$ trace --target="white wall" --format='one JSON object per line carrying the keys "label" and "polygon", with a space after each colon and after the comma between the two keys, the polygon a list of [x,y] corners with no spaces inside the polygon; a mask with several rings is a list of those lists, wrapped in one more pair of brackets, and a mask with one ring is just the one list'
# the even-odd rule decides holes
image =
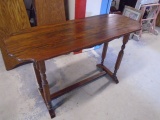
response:
{"label": "white wall", "polygon": [[86,11],[86,15],[84,16],[88,17],[90,16],[99,15],[100,14],[101,4],[102,0],[87,0]]}
{"label": "white wall", "polygon": [[[99,15],[100,14],[101,4],[102,0],[87,0],[86,7],[86,15],[84,16],[88,17],[90,16]],[[75,18],[75,0],[68,0],[69,8],[68,6],[69,10],[69,19],[72,20]]]}
{"label": "white wall", "polygon": [[68,5],[69,13],[69,19],[71,20],[75,19],[75,0],[68,0],[68,3],[69,7]]}

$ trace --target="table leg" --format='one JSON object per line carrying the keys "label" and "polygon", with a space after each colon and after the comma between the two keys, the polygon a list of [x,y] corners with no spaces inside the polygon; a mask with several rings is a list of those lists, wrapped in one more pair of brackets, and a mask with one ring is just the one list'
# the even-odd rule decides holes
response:
{"label": "table leg", "polygon": [[124,35],[123,42],[123,44],[120,51],[118,56],[117,59],[115,66],[115,69],[113,75],[114,79],[118,82],[118,80],[116,76],[118,70],[120,66],[124,53],[125,46],[128,41],[129,37],[129,33],[128,35]]}
{"label": "table leg", "polygon": [[104,44],[104,46],[102,54],[102,59],[101,64],[99,64],[96,66],[104,70],[116,83],[119,83],[118,78],[117,80],[116,74],[120,66],[121,61],[124,53],[125,46],[128,41],[130,34],[127,35],[125,35],[123,39],[123,44],[120,51],[118,56],[117,59],[115,66],[115,69],[113,73],[105,66],[103,64],[106,54],[107,50],[108,43]]}
{"label": "table leg", "polygon": [[36,77],[39,88],[40,92],[43,92],[42,83],[42,82],[39,70],[38,65],[35,63],[33,63],[33,65]]}
{"label": "table leg", "polygon": [[142,25],[143,20],[143,17],[145,13],[146,7],[144,6],[145,7],[141,7],[142,15],[142,17],[140,21],[141,23],[141,29],[139,34],[141,38],[142,34],[143,24]]}
{"label": "table leg", "polygon": [[55,117],[55,113],[51,103],[50,91],[49,88],[48,81],[47,81],[45,72],[46,72],[45,62],[43,61],[39,61],[41,62],[36,62],[36,66],[39,66],[36,68],[38,68],[42,82],[43,94],[46,105],[51,116],[51,118]]}
{"label": "table leg", "polygon": [[108,45],[108,41],[106,44],[105,42],[103,48],[102,57],[101,64],[103,65],[105,57],[106,57]]}

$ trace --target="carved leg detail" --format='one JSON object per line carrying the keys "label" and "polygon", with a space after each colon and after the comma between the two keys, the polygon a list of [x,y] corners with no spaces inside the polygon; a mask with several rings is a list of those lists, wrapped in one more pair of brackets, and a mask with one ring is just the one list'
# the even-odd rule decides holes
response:
{"label": "carved leg detail", "polygon": [[35,63],[33,63],[33,65],[36,77],[38,85],[39,85],[39,89],[42,93],[43,89],[42,86],[42,82],[39,70],[38,65]]}
{"label": "carved leg detail", "polygon": [[53,107],[52,107],[50,94],[48,82],[46,78],[46,73],[45,75],[46,70],[45,63],[44,61],[41,61],[36,63],[38,67],[42,82],[42,85],[44,97],[45,102],[51,116],[51,118],[55,117],[55,115]]}
{"label": "carved leg detail", "polygon": [[104,61],[104,60],[106,56],[107,51],[108,43],[105,43],[104,46],[102,54],[102,59],[101,64],[99,64],[96,66],[104,70],[116,83],[120,83],[119,82],[116,75],[121,63],[124,52],[125,46],[128,41],[130,34],[126,35],[125,35],[123,39],[123,44],[119,53],[117,59],[115,66],[114,72],[112,73],[108,68],[103,65]]}
{"label": "carved leg detail", "polygon": [[108,45],[108,41],[106,44],[105,42],[103,48],[102,57],[101,64],[103,65],[105,57],[106,57]]}
{"label": "carved leg detail", "polygon": [[129,33],[128,35],[125,35],[123,39],[123,44],[120,51],[116,62],[115,69],[113,75],[114,78],[117,79],[116,74],[120,66],[124,52],[125,46],[128,41],[129,37]]}

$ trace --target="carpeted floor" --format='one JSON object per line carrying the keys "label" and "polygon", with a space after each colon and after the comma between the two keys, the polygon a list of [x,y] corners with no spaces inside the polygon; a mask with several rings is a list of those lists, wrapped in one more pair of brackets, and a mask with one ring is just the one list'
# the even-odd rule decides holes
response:
{"label": "carpeted floor", "polygon": [[[117,75],[119,79],[120,83],[116,84],[107,76],[103,77],[92,83],[63,96],[53,101],[52,102],[56,110],[56,118],[53,120],[160,120],[160,35],[156,36],[148,33],[144,33],[140,41],[129,40],[125,52],[120,68]],[[50,117],[41,97],[38,91],[33,69],[31,64],[25,65],[10,71],[5,70],[1,54],[0,56],[0,120],[50,120]],[[50,86],[50,91],[54,92],[80,80],[85,77],[98,72],[96,65],[100,60],[102,48],[95,51],[91,51],[76,55],[66,55],[46,61],[47,69],[47,76]],[[121,38],[119,38],[110,43],[105,64],[109,69],[113,71],[116,58],[122,43]],[[158,28],[160,32],[160,28]]]}

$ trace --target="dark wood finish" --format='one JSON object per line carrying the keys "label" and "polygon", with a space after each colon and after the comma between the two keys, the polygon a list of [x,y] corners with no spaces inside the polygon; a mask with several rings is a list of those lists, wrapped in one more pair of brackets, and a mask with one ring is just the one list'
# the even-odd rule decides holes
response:
{"label": "dark wood finish", "polygon": [[80,87],[85,85],[91,82],[92,82],[98,78],[103,76],[106,75],[106,72],[104,71],[101,72],[93,76],[83,80],[70,86],[59,91],[55,93],[51,94],[51,99],[55,99],[73,90]]}
{"label": "dark wood finish", "polygon": [[34,70],[35,72],[36,78],[39,88],[40,92],[43,92],[42,83],[41,75],[40,74],[38,65],[35,63],[33,63]]}
{"label": "dark wood finish", "polygon": [[[23,64],[28,63],[28,61],[20,61],[9,55],[8,54],[3,43],[3,39],[4,39],[13,33],[18,32],[24,29],[29,28],[31,27],[29,21],[26,10],[23,0],[0,0],[0,24],[0,46],[2,54],[2,55],[6,69],[6,70],[10,70]],[[35,0],[35,4],[37,16],[37,23],[38,25],[42,25],[53,24],[66,21],[65,14],[64,5],[64,1],[62,0]]]}
{"label": "dark wood finish", "polygon": [[64,0],[34,0],[34,4],[36,12],[37,25],[40,26],[38,25],[43,25],[54,24],[66,21],[65,13]]}
{"label": "dark wood finish", "polygon": [[30,25],[26,11],[23,1],[24,0],[0,0],[0,46],[2,54],[6,69],[8,70],[12,69],[17,66],[24,62],[23,61],[19,61],[13,57],[9,56],[5,48],[4,42],[3,40],[7,37],[13,33],[21,31],[23,29],[30,28]]}
{"label": "dark wood finish", "polygon": [[[118,15],[98,15],[100,16],[91,17],[83,19],[68,21],[66,22],[48,26],[41,26],[24,30],[20,32],[13,34],[9,37],[4,40],[4,43],[9,54],[15,58],[20,61],[30,61],[34,63],[34,67],[39,87],[44,89],[40,91],[45,102],[52,119],[55,115],[54,110],[51,104],[51,100],[56,98],[72,90],[82,86],[90,82],[91,82],[107,73],[117,84],[118,80],[116,76],[117,70],[118,70],[123,56],[125,45],[127,43],[128,39],[130,33],[140,30],[141,26],[138,22],[124,16]],[[102,72],[98,74],[86,79],[52,94],[50,94],[49,86],[46,77],[46,73],[45,75],[46,70],[44,61],[51,58],[64,54],[71,52],[76,51],[102,43],[105,43],[102,55],[102,60],[101,64],[97,65],[98,67],[102,68]],[[108,42],[114,39],[124,35],[123,44],[120,52],[118,56],[113,74],[108,68],[106,68],[103,64],[107,51]]]}
{"label": "dark wood finish", "polygon": [[105,57],[106,57],[108,45],[108,41],[106,44],[105,42],[103,48],[102,57],[101,64],[105,63],[104,62]]}
{"label": "dark wood finish", "polygon": [[42,82],[43,94],[44,99],[47,107],[51,116],[51,118],[55,117],[55,113],[51,103],[50,91],[49,88],[48,81],[47,81],[45,72],[46,72],[45,62],[44,61],[40,61],[33,64],[37,64],[35,65],[39,67],[36,67],[40,70],[39,71],[41,78]]}
{"label": "dark wood finish", "polygon": [[12,36],[5,40],[5,44],[9,53],[13,56],[19,60],[23,60],[38,61],[45,60],[64,54],[74,51],[76,51],[80,50],[84,48],[91,47],[95,45],[105,43],[103,42],[108,42],[115,38],[119,37],[125,34],[134,32],[138,30],[140,30],[140,25],[137,21],[131,20],[132,19],[119,15],[113,14],[111,15],[102,15],[91,17],[85,19],[81,19],[73,21],[69,21],[62,23],[54,25],[46,26],[38,26],[30,29],[24,30]]}
{"label": "dark wood finish", "polygon": [[125,35],[124,34],[123,40],[123,44],[119,53],[116,63],[114,73],[113,75],[116,76],[116,74],[120,66],[122,60],[123,54],[124,56],[124,51],[126,43],[127,43],[129,38],[129,34]]}
{"label": "dark wood finish", "polygon": [[102,68],[105,72],[106,70],[106,72],[116,83],[120,83],[119,82],[117,78],[116,74],[120,66],[124,53],[125,46],[128,41],[130,34],[126,34],[128,35],[124,35],[123,42],[123,44],[117,58],[117,61],[116,61],[114,73],[113,73],[107,68],[103,65],[104,60],[106,56],[107,48],[108,44],[104,43],[104,45],[102,55],[102,60],[101,64],[98,64],[97,67]]}
{"label": "dark wood finish", "polygon": [[106,67],[102,64],[97,64],[97,68],[98,67],[105,71],[116,83],[117,85],[119,83],[118,78],[117,80],[116,76],[114,76],[112,72]]}
{"label": "dark wood finish", "polygon": [[160,28],[160,12],[159,12],[156,22],[156,26],[159,26]]}
{"label": "dark wood finish", "polygon": [[[8,54],[5,48],[5,46],[1,46],[1,51],[3,60],[6,70],[10,70],[14,68],[23,63],[23,61],[19,61],[13,57],[12,57],[9,55]],[[0,43],[0,45],[1,44],[3,43]],[[0,41],[2,42],[4,41]]]}

